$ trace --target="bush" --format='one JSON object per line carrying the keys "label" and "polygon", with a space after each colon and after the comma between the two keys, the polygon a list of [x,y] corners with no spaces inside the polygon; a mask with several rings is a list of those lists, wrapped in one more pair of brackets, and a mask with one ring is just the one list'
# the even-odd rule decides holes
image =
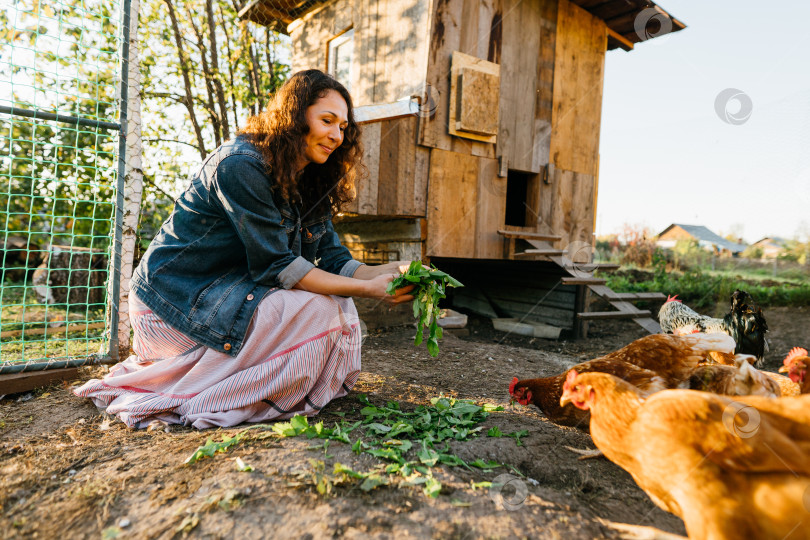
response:
{"label": "bush", "polygon": [[661,292],[668,295],[674,295],[694,309],[712,308],[716,304],[727,304],[734,290],[739,288],[751,294],[755,301],[762,306],[803,306],[810,305],[810,283],[783,283],[769,282],[761,284],[740,277],[720,276],[713,276],[705,274],[699,269],[682,272],[669,272],[659,263],[652,272],[645,272],[646,277],[640,277],[638,272],[617,272],[607,277],[607,286],[617,292]]}

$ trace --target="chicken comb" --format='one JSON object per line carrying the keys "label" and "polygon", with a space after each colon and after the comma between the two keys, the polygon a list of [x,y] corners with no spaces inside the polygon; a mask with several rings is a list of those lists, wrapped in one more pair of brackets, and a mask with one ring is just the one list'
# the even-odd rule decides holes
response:
{"label": "chicken comb", "polygon": [[682,302],[681,300],[677,300],[677,295],[678,294],[671,296],[668,295],[666,303],[673,302],[683,303]]}
{"label": "chicken comb", "polygon": [[792,360],[797,358],[804,357],[808,356],[808,352],[806,349],[798,347],[794,347],[788,354],[784,360],[782,365],[789,366]]}
{"label": "chicken comb", "polygon": [[566,382],[565,380],[564,388],[570,388],[575,382],[578,375],[578,373],[573,369],[571,369],[568,373],[566,377]]}
{"label": "chicken comb", "polygon": [[515,387],[518,382],[518,378],[516,377],[514,377],[509,387],[509,391],[510,395],[514,395],[514,393]]}

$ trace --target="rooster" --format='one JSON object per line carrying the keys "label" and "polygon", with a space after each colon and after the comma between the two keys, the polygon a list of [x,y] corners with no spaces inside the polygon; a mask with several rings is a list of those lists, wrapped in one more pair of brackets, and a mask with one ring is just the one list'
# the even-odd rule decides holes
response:
{"label": "rooster", "polygon": [[[572,369],[579,373],[592,372],[610,373],[636,386],[645,395],[669,388],[676,388],[687,381],[695,368],[712,351],[728,353],[734,350],[735,343],[729,336],[722,334],[694,334],[679,336],[656,334],[643,337],[616,351],[596,359],[575,365]],[[559,402],[565,380],[566,372],[553,377],[521,380],[514,378],[509,389],[512,399],[523,405],[535,404],[553,423],[587,429],[588,412],[571,407],[562,407]]]}
{"label": "rooster", "polygon": [[807,350],[803,348],[796,347],[790,351],[783,362],[783,366],[779,368],[779,373],[787,373],[791,381],[799,385],[799,392],[802,394],[810,394],[810,375],[807,374],[810,370],[810,357]]}
{"label": "rooster", "polygon": [[756,306],[751,296],[742,290],[735,290],[731,297],[731,310],[721,319],[700,315],[677,299],[677,295],[668,298],[659,311],[659,322],[663,332],[674,334],[686,334],[695,332],[716,333],[724,333],[730,335],[737,343],[734,353],[754,355],[757,360],[757,368],[761,365],[768,348],[765,337],[768,327],[760,307]]}
{"label": "rooster", "polygon": [[810,481],[810,396],[773,399],[748,396],[734,399],[710,393],[687,390],[666,390],[646,398],[638,388],[607,373],[578,373],[572,370],[567,375],[560,404],[571,404],[590,413],[590,430],[593,441],[606,457],[629,472],[637,483],[659,507],[683,518],[689,538],[717,540],[745,538],[810,539],[810,513],[806,507]]}

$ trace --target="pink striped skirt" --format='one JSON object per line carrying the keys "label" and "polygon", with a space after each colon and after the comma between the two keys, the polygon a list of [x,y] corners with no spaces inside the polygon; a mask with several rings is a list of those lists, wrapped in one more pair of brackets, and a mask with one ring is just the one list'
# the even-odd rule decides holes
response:
{"label": "pink striped skirt", "polygon": [[278,290],[264,298],[258,307],[247,333],[243,347],[236,358],[197,344],[165,323],[132,295],[130,299],[130,316],[134,330],[133,348],[136,354],[113,366],[106,377],[89,381],[74,391],[75,395],[91,398],[97,406],[118,417],[131,427],[144,427],[155,420],[204,428],[288,418],[296,414],[314,415],[332,399],[346,395],[355,383],[360,373],[361,331],[355,306],[350,298],[321,295],[298,290]]}

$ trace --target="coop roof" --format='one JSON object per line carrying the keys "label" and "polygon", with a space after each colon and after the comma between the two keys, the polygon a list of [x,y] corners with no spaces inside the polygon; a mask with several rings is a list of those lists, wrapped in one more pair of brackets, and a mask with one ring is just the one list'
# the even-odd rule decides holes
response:
{"label": "coop roof", "polygon": [[738,253],[744,251],[747,246],[743,244],[739,244],[728,240],[716,234],[704,226],[698,225],[692,225],[673,223],[658,236],[662,236],[673,228],[678,227],[682,229],[698,241],[700,245],[713,245],[720,249],[728,250],[733,253]]}
{"label": "coop roof", "polygon": [[[634,44],[685,28],[685,24],[675,18],[662,8],[650,0],[571,0],[576,4],[600,19],[604,20],[608,28],[608,49],[622,48],[630,51]],[[241,19],[273,27],[280,32],[287,33],[287,25],[329,2],[329,0],[249,0],[238,14]]]}

